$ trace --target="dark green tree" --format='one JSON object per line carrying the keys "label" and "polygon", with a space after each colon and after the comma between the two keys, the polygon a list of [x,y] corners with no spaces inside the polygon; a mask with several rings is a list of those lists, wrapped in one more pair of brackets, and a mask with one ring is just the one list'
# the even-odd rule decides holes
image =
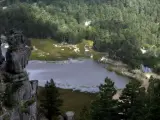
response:
{"label": "dark green tree", "polygon": [[118,106],[120,117],[121,115],[121,119],[126,120],[139,120],[143,119],[144,116],[145,118],[143,111],[144,113],[144,111],[146,104],[146,99],[145,88],[143,87],[141,87],[141,82],[140,82],[136,80],[131,80],[131,82],[129,82],[123,90],[121,95],[119,99],[120,103],[119,101],[119,108]]}
{"label": "dark green tree", "polygon": [[145,120],[159,120],[160,118],[160,80],[158,79],[156,79],[152,77],[151,78],[149,82],[149,86],[147,92],[147,104],[146,108],[147,108],[145,112]]}
{"label": "dark green tree", "polygon": [[117,92],[114,86],[114,82],[113,82],[108,78],[105,79],[105,84],[101,85],[103,84],[100,85],[99,90],[100,90],[97,100],[93,101],[91,107],[91,112],[90,110],[92,120],[116,120],[120,119],[118,117],[118,112],[116,111],[117,105],[118,100],[117,102],[117,100],[113,100],[113,97],[116,93]]}
{"label": "dark green tree", "polygon": [[44,96],[40,98],[40,110],[45,116],[48,120],[52,120],[53,118],[57,118],[58,116],[59,114],[60,116],[60,110],[59,108],[62,104],[62,100],[60,99],[60,95],[57,88],[56,87],[54,82],[52,78],[49,83],[47,80],[47,83],[45,85],[44,91],[43,89],[40,94]]}
{"label": "dark green tree", "polygon": [[90,111],[90,109],[85,106],[84,106],[81,111],[80,114],[80,119],[78,120],[91,120]]}

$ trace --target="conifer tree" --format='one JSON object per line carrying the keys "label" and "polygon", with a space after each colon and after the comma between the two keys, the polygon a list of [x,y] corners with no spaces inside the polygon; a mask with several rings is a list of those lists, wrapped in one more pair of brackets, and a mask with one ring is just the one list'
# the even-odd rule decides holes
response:
{"label": "conifer tree", "polygon": [[145,120],[159,120],[160,118],[160,80],[158,79],[154,79],[152,76],[149,82],[149,85],[147,93],[147,104],[145,114],[146,118],[145,116]]}
{"label": "conifer tree", "polygon": [[60,95],[57,88],[56,87],[54,82],[52,78],[49,83],[47,80],[47,84],[46,82],[45,87],[41,94],[42,96],[43,94],[43,98],[40,99],[40,108],[42,112],[48,120],[52,120],[54,118],[58,117],[59,114],[60,116],[60,110],[59,108],[62,104],[62,100],[60,99]]}
{"label": "conifer tree", "polygon": [[113,97],[116,93],[117,92],[114,86],[114,82],[113,82],[108,78],[105,79],[105,84],[103,85],[101,84],[99,88],[100,91],[98,96],[97,100],[93,101],[91,107],[91,116],[92,120],[118,120],[118,114],[116,110],[117,104],[117,100],[113,100]]}
{"label": "conifer tree", "polygon": [[141,83],[139,81],[135,80],[131,80],[131,82],[129,82],[123,90],[121,95],[119,99],[120,103],[119,101],[119,108],[118,106],[120,117],[121,115],[121,119],[126,120],[139,120],[143,119],[144,115],[143,117],[144,113],[143,112],[146,105],[145,102],[146,97],[145,92],[145,88],[143,87],[141,87]]}

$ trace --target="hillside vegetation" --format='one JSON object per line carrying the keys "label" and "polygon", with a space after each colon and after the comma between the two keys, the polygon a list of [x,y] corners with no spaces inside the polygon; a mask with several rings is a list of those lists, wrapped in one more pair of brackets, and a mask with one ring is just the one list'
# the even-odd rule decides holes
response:
{"label": "hillside vegetation", "polygon": [[80,42],[84,39],[93,40],[94,42],[93,48],[98,51],[103,52],[107,52],[112,59],[120,60],[128,64],[133,68],[138,67],[143,63],[143,64],[153,68],[156,72],[160,71],[160,30],[160,1],[158,0],[96,0],[34,0],[16,0],[16,2],[11,0],[7,0],[1,3],[0,18],[0,32],[4,34],[7,30],[13,27],[23,30],[25,34],[29,37],[34,38],[52,38],[59,42],[65,42],[74,44]]}

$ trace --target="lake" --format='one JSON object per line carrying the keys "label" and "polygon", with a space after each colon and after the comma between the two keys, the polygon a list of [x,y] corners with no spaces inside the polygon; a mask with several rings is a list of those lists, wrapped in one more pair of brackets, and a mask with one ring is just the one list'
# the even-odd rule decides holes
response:
{"label": "lake", "polygon": [[39,84],[40,86],[44,86],[47,80],[48,82],[52,77],[55,82],[57,87],[64,88],[69,88],[82,91],[93,92],[97,92],[98,90],[98,86],[102,83],[104,83],[104,79],[107,77],[111,78],[115,83],[115,87],[119,89],[124,88],[125,86],[129,81],[130,80],[126,77],[118,75],[114,72],[111,72],[107,70],[102,66],[90,59],[78,60],[71,60],[73,59],[65,61],[54,62],[36,61],[38,60],[33,61],[29,61],[29,63],[26,69],[28,71],[30,80],[39,80]]}
{"label": "lake", "polygon": [[[111,72],[107,70],[102,66],[90,59],[78,60],[74,60],[73,59],[69,60],[56,62],[48,62],[35,60],[33,61],[29,61],[29,63],[26,68],[26,69],[29,74],[30,81],[31,80],[38,80],[39,82],[39,86],[44,86],[47,80],[48,82],[52,77],[55,82],[57,87],[64,88],[68,88],[82,91],[93,92],[97,92],[98,90],[98,86],[102,83],[104,83],[104,79],[107,77],[111,79],[115,82],[115,87],[119,89],[124,88],[125,86],[129,81],[130,80],[126,77],[118,75],[114,72]],[[7,48],[3,47],[5,46],[1,47],[3,55],[5,56],[5,55]]]}

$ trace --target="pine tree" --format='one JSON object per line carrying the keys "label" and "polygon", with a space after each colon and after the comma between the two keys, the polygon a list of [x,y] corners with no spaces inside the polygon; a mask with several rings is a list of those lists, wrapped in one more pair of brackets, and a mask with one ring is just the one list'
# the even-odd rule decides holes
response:
{"label": "pine tree", "polygon": [[147,103],[145,117],[146,115],[145,120],[159,120],[160,118],[160,80],[158,79],[154,79],[152,76],[149,82],[149,85],[147,93],[148,93],[147,96]]}
{"label": "pine tree", "polygon": [[121,119],[126,120],[139,120],[143,119],[144,115],[143,117],[144,113],[143,112],[146,105],[145,102],[146,97],[145,96],[145,88],[143,87],[141,87],[141,83],[140,82],[136,80],[132,80],[131,82],[127,84],[125,88],[123,90],[121,95],[119,99],[120,103],[119,101],[119,114],[121,115]]}
{"label": "pine tree", "polygon": [[98,96],[97,100],[93,101],[92,105],[91,106],[91,116],[92,120],[117,120],[118,118],[118,112],[116,110],[117,104],[117,100],[113,100],[113,97],[116,93],[117,92],[114,86],[114,82],[113,82],[108,78],[105,79],[105,84],[103,85],[101,84],[99,88],[100,91]]}
{"label": "pine tree", "polygon": [[59,108],[62,104],[62,100],[60,99],[60,95],[57,88],[56,87],[54,82],[52,78],[49,83],[47,80],[47,84],[46,82],[44,90],[41,91],[41,95],[43,95],[43,98],[40,99],[40,107],[41,111],[45,116],[45,117],[49,119],[47,120],[53,120],[51,119],[58,117],[56,116],[60,115],[60,110]]}

